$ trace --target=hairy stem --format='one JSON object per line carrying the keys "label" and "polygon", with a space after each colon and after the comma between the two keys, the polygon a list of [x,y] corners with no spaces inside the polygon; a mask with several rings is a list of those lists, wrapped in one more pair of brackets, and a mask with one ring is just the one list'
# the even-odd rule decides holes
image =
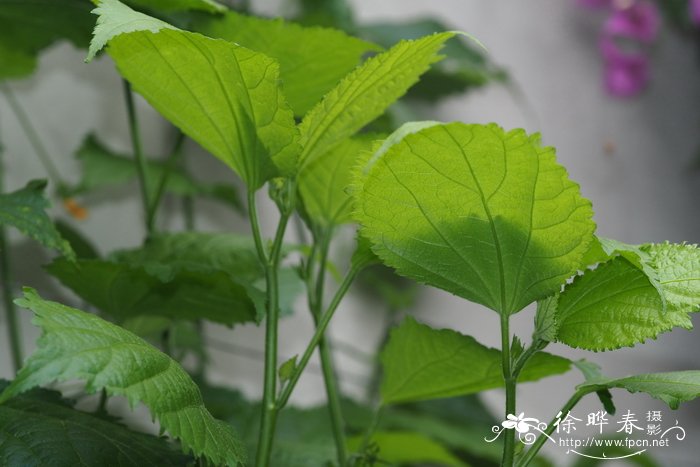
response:
{"label": "hairy stem", "polygon": [[150,198],[150,189],[148,175],[148,169],[146,160],[142,150],[139,127],[130,83],[123,79],[124,93],[134,158],[137,169],[143,208],[144,222],[148,237],[153,233],[153,220],[149,214],[151,205]]}
{"label": "hairy stem", "polygon": [[63,181],[57,168],[52,161],[48,151],[39,136],[30,119],[16,98],[8,84],[2,84],[2,89],[7,99],[9,106],[34,150],[52,182],[60,189],[65,186]]}
{"label": "hairy stem", "polygon": [[[502,363],[503,375],[505,384],[506,400],[505,414],[504,419],[510,414],[515,414],[516,404],[516,379],[513,375],[511,366],[510,349],[509,316],[503,313],[501,317]],[[504,434],[505,437],[503,450],[502,463],[503,467],[513,467],[515,444],[515,431],[508,429]]]}
{"label": "hairy stem", "polygon": [[[318,344],[324,383],[326,391],[332,432],[334,437],[339,465],[342,466],[346,464],[347,456],[347,450],[345,440],[345,431],[339,390],[332,357],[332,352],[328,341],[323,335]],[[314,250],[319,250],[319,266],[315,281],[309,276],[307,287],[309,298],[309,304],[316,326],[318,326],[323,307],[326,266],[332,234],[331,229],[324,229],[314,243]]]}
{"label": "hairy stem", "polygon": [[305,351],[298,363],[294,372],[288,383],[282,391],[278,399],[277,405],[278,409],[283,408],[287,403],[296,385],[313,354],[315,349],[321,340],[337,308],[352,284],[354,280],[362,269],[364,265],[354,265],[347,274],[335,294],[331,302],[325,312],[320,318],[316,330]]}
{"label": "hairy stem", "polygon": [[[541,434],[538,438],[532,445],[517,464],[517,467],[525,467],[534,459],[548,438],[554,431],[556,428],[557,417],[555,416],[549,424],[544,432],[547,436]],[[572,410],[585,395],[594,391],[591,389],[584,390],[578,390],[567,402],[560,411],[560,413],[565,415]]]}
{"label": "hairy stem", "polygon": [[267,304],[265,350],[264,386],[263,401],[256,465],[260,467],[266,467],[269,463],[275,428],[278,409],[275,401],[277,380],[277,353],[278,335],[279,301],[278,269],[284,234],[287,226],[291,211],[283,208],[269,256],[266,254],[259,225],[254,191],[248,190],[248,207],[250,219],[258,255],[265,268]]}

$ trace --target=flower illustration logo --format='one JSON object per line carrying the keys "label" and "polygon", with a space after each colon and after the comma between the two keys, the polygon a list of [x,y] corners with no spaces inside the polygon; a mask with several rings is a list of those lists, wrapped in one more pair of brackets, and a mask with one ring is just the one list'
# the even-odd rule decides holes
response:
{"label": "flower illustration logo", "polygon": [[524,418],[524,412],[521,412],[517,417],[512,414],[508,414],[505,421],[502,422],[503,428],[510,429],[515,429],[519,433],[523,434],[529,432],[531,427],[530,423],[532,422],[539,423],[539,420],[532,418]]}

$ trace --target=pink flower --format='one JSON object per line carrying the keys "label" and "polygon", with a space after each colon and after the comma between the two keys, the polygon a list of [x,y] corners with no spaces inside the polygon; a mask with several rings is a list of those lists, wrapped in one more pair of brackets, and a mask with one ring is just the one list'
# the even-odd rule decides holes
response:
{"label": "pink flower", "polygon": [[689,12],[691,20],[694,24],[700,26],[700,0],[690,0],[689,5]]}
{"label": "pink flower", "polygon": [[660,24],[660,14],[656,6],[652,3],[648,1],[639,0],[633,2],[628,6],[616,8],[606,22],[604,28],[604,34],[622,37],[637,40],[641,42],[648,43],[652,42],[657,36]]}
{"label": "pink flower", "polygon": [[650,74],[649,67],[649,61],[645,54],[641,52],[631,53],[622,51],[615,42],[614,37],[605,34],[601,39],[600,46],[602,55],[604,59],[604,81],[607,92],[614,96],[625,97],[629,97],[634,96],[642,92],[648,83]]}

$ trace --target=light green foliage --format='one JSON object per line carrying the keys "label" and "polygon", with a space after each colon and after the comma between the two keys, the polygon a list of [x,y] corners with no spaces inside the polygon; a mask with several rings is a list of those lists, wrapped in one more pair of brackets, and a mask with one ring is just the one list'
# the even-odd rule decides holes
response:
{"label": "light green foliage", "polygon": [[685,371],[639,375],[616,379],[607,378],[593,379],[577,387],[581,390],[592,390],[620,388],[632,393],[643,392],[666,403],[673,409],[677,409],[682,402],[690,401],[700,396],[700,371],[699,370]]}
{"label": "light green foliage", "polygon": [[592,350],[608,350],[626,346],[630,346],[656,336],[677,326],[689,329],[693,326],[686,313],[669,308],[664,312],[663,302],[657,290],[643,271],[622,257],[617,257],[612,260],[584,273],[567,286],[559,296],[555,318],[558,327],[556,336],[557,340],[570,346]]}
{"label": "light green foliage", "polygon": [[[0,408],[0,465],[11,466],[38,467],[49,465],[106,465],[124,467],[139,467],[147,465],[187,465],[191,460],[186,456],[173,450],[166,440],[130,430],[116,420],[87,413],[72,408],[70,402],[62,399],[58,392],[36,389],[7,401]],[[0,392],[10,383],[0,380]]]}
{"label": "light green foliage", "polygon": [[284,92],[296,115],[302,116],[310,109],[349,72],[359,64],[365,52],[382,50],[377,45],[349,36],[336,29],[313,27],[305,27],[278,19],[273,20],[244,15],[231,11],[221,16],[198,16],[192,25],[192,29],[211,37],[225,39],[264,54],[278,61]]}
{"label": "light green foliage", "polygon": [[50,205],[49,201],[44,197],[44,190],[46,186],[46,180],[35,180],[30,182],[23,188],[12,193],[0,194],[0,224],[14,227],[27,236],[32,238],[48,248],[53,249],[71,259],[75,256],[70,244],[65,240],[61,236],[45,211]]}
{"label": "light green foliage", "polygon": [[[92,134],[86,137],[76,154],[82,165],[82,176],[80,182],[73,189],[73,194],[81,194],[109,186],[122,184],[136,179],[138,174],[132,156],[125,154],[117,154],[109,149]],[[160,181],[165,171],[170,170],[165,187],[165,191],[175,195],[184,196],[201,196],[217,200],[239,210],[243,209],[242,204],[236,191],[232,184],[210,184],[197,181],[179,167],[168,168],[168,162],[157,162],[150,160],[147,165],[148,186],[151,190],[148,199],[154,199]]]}
{"label": "light green foliage", "polygon": [[[195,33],[163,28],[149,22],[141,30],[106,38],[109,42],[109,53],[117,65],[118,70],[151,105],[182,131],[232,168],[253,190],[261,187],[265,181],[279,173],[290,174],[295,170],[298,152],[297,131],[292,113],[280,89],[278,63],[264,55],[227,41],[212,39]],[[141,20],[137,13],[115,15],[112,11],[103,11],[102,21],[109,24],[111,28],[129,28]],[[104,35],[95,35],[97,46],[106,39]]]}
{"label": "light green foliage", "polygon": [[[501,364],[501,352],[481,345],[473,338],[448,329],[436,330],[417,322],[411,318],[407,318],[400,327],[392,331],[390,339],[381,356],[384,372],[384,377],[381,388],[382,401],[386,404],[441,398],[469,394],[504,386]],[[532,381],[568,371],[571,363],[566,359],[545,353],[537,353],[527,363],[520,375],[519,382]]]}
{"label": "light green foliage", "polygon": [[380,138],[376,135],[368,134],[352,137],[342,142],[324,154],[317,156],[305,164],[299,175],[298,180],[299,193],[304,203],[305,212],[315,226],[330,227],[351,221],[352,207],[351,197],[348,193],[352,173],[361,154],[370,150],[375,140]]}
{"label": "light green foliage", "polygon": [[433,35],[412,41],[402,41],[387,51],[369,59],[361,66],[348,75],[334,88],[306,115],[300,126],[302,150],[301,161],[302,165],[331,149],[335,145],[349,137],[379,116],[408,90],[431,65],[442,58],[438,54],[444,43],[454,35],[452,32]]}
{"label": "light green foliage", "polygon": [[[467,465],[456,457],[440,444],[430,438],[418,433],[393,431],[395,432],[378,432],[373,434],[370,442],[377,452],[373,452],[381,462],[390,465],[401,465],[405,463],[415,463],[442,466],[467,467]],[[358,450],[362,444],[364,436],[358,436],[348,439],[348,449],[353,450]]]}
{"label": "light green foliage", "polygon": [[[463,38],[447,42],[444,51],[446,58],[431,69],[421,79],[408,93],[408,97],[424,99],[433,102],[437,99],[483,86],[492,81],[507,81],[507,75],[503,69],[495,65],[486,54],[484,50]],[[403,39],[414,39],[437,32],[449,31],[451,28],[438,20],[430,18],[423,18],[403,23],[376,23],[359,26],[360,35],[387,47]]]}
{"label": "light green foliage", "polygon": [[[211,13],[218,13],[226,11],[226,7],[220,3],[214,0],[128,0],[128,3],[138,6],[149,8],[160,11],[167,12],[172,12],[192,10],[199,10]],[[99,1],[104,2],[104,0]]]}
{"label": "light green foliage", "polygon": [[674,313],[684,313],[695,312],[700,309],[700,251],[696,245],[688,244],[676,244],[665,243],[643,246],[643,251],[649,254],[651,267],[655,270],[662,293],[666,301],[669,312]]}
{"label": "light green foliage", "polygon": [[389,148],[379,157],[374,157],[360,175],[356,189],[356,218],[362,225],[362,234],[371,240],[375,253],[398,273],[469,299],[504,314],[515,313],[530,303],[558,292],[566,279],[575,273],[591,241],[594,228],[590,203],[580,195],[578,185],[569,180],[565,169],[556,163],[553,149],[541,147],[538,135],[528,136],[521,130],[506,132],[496,125],[472,125],[453,123],[428,127],[407,136]]}
{"label": "light green foliage", "polygon": [[77,47],[86,47],[90,39],[90,35],[94,22],[90,12],[92,5],[86,0],[0,0],[0,61],[0,80],[7,78],[19,78],[27,75],[34,71],[39,52],[56,41],[63,39],[67,40]]}
{"label": "light green foliage", "polygon": [[291,379],[297,367],[297,363],[298,355],[294,356],[283,363],[280,367],[278,371],[278,375],[281,382],[285,382]]}
{"label": "light green foliage", "polygon": [[199,389],[179,364],[128,331],[88,313],[53,302],[45,301],[33,289],[25,289],[25,297],[16,301],[18,305],[32,310],[35,314],[34,322],[43,332],[36,351],[27,361],[14,380],[0,396],[0,404],[33,388],[53,382],[78,379],[86,381],[86,391],[90,393],[105,389],[109,395],[125,396],[133,406],[140,402],[146,405],[164,430],[182,443],[183,448],[216,463],[226,463],[233,466],[245,463],[246,458],[243,446],[231,426],[213,418],[204,407]]}

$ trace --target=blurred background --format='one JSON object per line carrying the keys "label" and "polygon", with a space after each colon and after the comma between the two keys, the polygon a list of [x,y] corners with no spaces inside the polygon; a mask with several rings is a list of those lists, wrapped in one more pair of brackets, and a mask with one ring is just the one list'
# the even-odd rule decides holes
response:
{"label": "blurred background", "polygon": [[[541,0],[488,2],[475,0],[399,1],[350,0],[348,4],[358,26],[431,17],[479,39],[487,48],[495,79],[437,101],[423,100],[396,111],[397,117],[481,123],[496,122],[507,129],[520,127],[542,133],[544,143],[556,147],[558,158],[594,205],[598,234],[630,243],[673,241],[700,241],[699,195],[700,191],[700,58],[697,31],[680,28],[664,16],[652,41],[640,40],[630,46],[641,49],[648,66],[636,75],[617,78],[608,57],[600,50],[604,25],[613,7],[592,8],[591,2]],[[87,133],[94,132],[111,148],[129,154],[130,147],[121,81],[107,55],[88,65],[83,63],[85,53],[64,42],[47,49],[40,57],[38,71],[28,79],[8,81],[12,93],[30,117],[63,179],[75,184],[80,179],[80,166],[74,155]],[[335,316],[330,330],[343,392],[353,397],[363,397],[372,375],[370,356],[383,339],[388,318],[378,294],[357,287]],[[79,202],[89,211],[86,220],[72,219],[56,198],[52,214],[79,228],[103,252],[139,245],[143,238],[141,207],[135,183],[85,196]],[[649,372],[699,368],[700,338],[692,332],[677,330],[636,348],[598,354],[552,345],[547,351],[598,362],[608,376]],[[252,398],[260,396],[264,328],[247,325],[231,330],[223,326],[207,325],[205,342],[211,361],[208,376],[212,382],[235,386]],[[491,311],[434,289],[420,288],[407,311],[432,326],[455,328],[489,346],[500,347],[498,316]],[[652,453],[665,466],[696,466],[700,433],[700,401],[688,403],[675,413],[649,396],[614,392],[619,412],[630,409],[641,417],[649,410],[660,410],[686,428],[687,439]],[[4,148],[4,191],[14,190],[46,174],[5,95],[0,92],[0,139]],[[11,239],[15,284],[37,287],[45,297],[75,304],[79,301],[40,269],[52,257],[35,243],[13,235]],[[529,416],[549,421],[583,378],[574,370],[568,374],[520,386],[518,408]],[[139,98],[137,102],[146,154],[163,154],[169,151],[173,133],[160,116]],[[247,232],[247,221],[213,201],[199,200],[194,206],[199,230]],[[281,322],[281,357],[302,353],[314,326],[301,300],[298,312]],[[191,169],[199,179],[241,185],[221,164],[188,140],[186,150],[199,155],[188,158]],[[293,403],[307,407],[325,400],[317,361],[303,377],[293,397]],[[269,16],[294,16],[299,10],[289,1],[251,0],[252,11]],[[5,352],[6,324],[0,320],[0,378],[12,378],[10,357]],[[38,332],[30,323],[30,313],[21,312],[25,355],[32,351]],[[168,201],[160,226],[165,229],[183,228],[176,203]],[[530,337],[534,310],[528,308],[515,317],[515,334]],[[352,231],[341,232],[334,253],[342,267],[352,245]],[[488,391],[483,398],[498,418],[503,402],[502,391]],[[580,418],[600,408],[597,399],[591,395],[573,412]],[[562,448],[545,448],[544,452],[562,466],[574,461]],[[263,204],[263,227],[270,236],[276,214],[273,205]],[[287,240],[296,240],[292,229]]]}

